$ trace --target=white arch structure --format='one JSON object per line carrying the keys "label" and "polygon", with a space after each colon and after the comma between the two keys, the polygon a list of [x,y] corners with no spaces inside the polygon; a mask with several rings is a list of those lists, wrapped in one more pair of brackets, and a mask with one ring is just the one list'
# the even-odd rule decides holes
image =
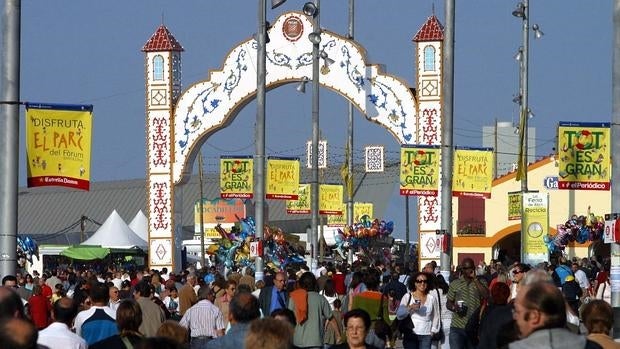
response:
{"label": "white arch structure", "polygon": [[[158,108],[151,103],[149,90],[156,84],[149,82],[151,62],[147,54],[147,110],[149,156],[149,265],[157,267],[174,266],[174,186],[186,181],[192,169],[188,170],[208,137],[231,123],[242,108],[256,96],[256,80],[257,42],[251,38],[240,43],[229,52],[220,70],[211,71],[207,79],[193,84],[182,93],[175,102],[175,83],[168,83],[171,100],[169,106],[170,122],[156,117]],[[352,102],[369,121],[382,125],[402,144],[438,144],[440,132],[440,41],[433,44],[437,46],[435,71],[426,72],[428,79],[424,79],[424,73],[420,69],[417,79],[418,90],[423,89],[419,102],[407,84],[398,78],[383,72],[379,65],[368,63],[364,49],[354,41],[323,29],[319,49],[336,62],[328,66],[321,59],[319,82],[322,87],[329,88]],[[313,29],[311,20],[300,12],[288,12],[279,16],[268,32],[266,71],[266,85],[268,89],[312,77],[312,45],[308,38]],[[427,203],[436,209],[428,222],[435,230],[439,224],[437,209],[440,201],[438,196]],[[424,56],[423,48],[418,48],[416,64],[420,68]],[[170,132],[170,139],[158,145],[155,139],[166,133]],[[173,81],[173,64],[168,61],[167,79]],[[424,201],[420,200],[420,210],[425,210]],[[165,146],[170,145],[170,151],[166,151]],[[429,88],[428,81],[433,82]]]}

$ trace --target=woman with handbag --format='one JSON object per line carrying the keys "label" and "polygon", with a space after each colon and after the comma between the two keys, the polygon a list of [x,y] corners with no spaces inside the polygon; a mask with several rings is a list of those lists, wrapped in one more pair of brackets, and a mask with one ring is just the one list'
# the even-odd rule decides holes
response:
{"label": "woman with handbag", "polygon": [[397,315],[398,320],[403,320],[407,317],[410,317],[414,327],[412,332],[408,333],[403,333],[403,347],[406,349],[431,349],[431,338],[440,331],[441,317],[437,298],[429,290],[428,284],[429,280],[428,274],[420,272],[409,279],[408,286],[410,292],[403,297]]}

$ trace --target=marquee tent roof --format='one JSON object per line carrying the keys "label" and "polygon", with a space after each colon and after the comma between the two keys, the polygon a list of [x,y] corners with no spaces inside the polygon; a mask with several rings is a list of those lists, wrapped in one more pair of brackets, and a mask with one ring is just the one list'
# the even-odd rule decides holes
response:
{"label": "marquee tent roof", "polygon": [[80,245],[99,245],[106,248],[116,248],[125,249],[136,248],[146,249],[147,243],[136,234],[125,222],[115,209],[97,231],[88,239]]}
{"label": "marquee tent roof", "polygon": [[148,219],[145,215],[141,209],[139,211],[128,225],[143,241],[148,241]]}

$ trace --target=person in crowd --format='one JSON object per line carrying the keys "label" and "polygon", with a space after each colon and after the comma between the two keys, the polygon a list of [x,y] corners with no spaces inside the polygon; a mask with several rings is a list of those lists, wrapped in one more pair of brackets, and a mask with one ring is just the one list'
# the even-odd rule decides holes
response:
{"label": "person in crowd", "polygon": [[292,326],[286,322],[271,318],[263,318],[252,321],[249,326],[245,339],[244,348],[249,349],[259,348],[282,349],[290,349],[293,345],[293,335],[294,331]]}
{"label": "person in crowd", "polygon": [[171,315],[172,320],[180,320],[179,307],[178,289],[174,286],[168,287],[168,294],[163,300],[163,302],[166,307]]}
{"label": "person in crowd", "polygon": [[188,274],[185,285],[179,290],[179,312],[182,317],[188,309],[198,302],[198,300],[195,290],[194,292],[194,287],[197,283],[197,279],[195,274]]}
{"label": "person in crowd", "polygon": [[43,274],[39,280],[39,283],[37,283],[41,286],[42,292],[41,290],[42,295],[46,297],[51,304],[51,298],[53,294],[53,288],[48,285],[47,282],[48,276],[45,272]]}
{"label": "person in crowd", "polygon": [[336,292],[342,300],[342,298],[346,293],[345,276],[344,272],[345,268],[342,264],[338,264],[336,267],[336,272],[332,277],[333,283],[334,281],[334,288]]}
{"label": "person in crowd", "polygon": [[244,275],[239,279],[238,285],[243,284],[247,284],[253,291],[255,288],[255,281],[254,272],[251,268],[247,267],[246,266]]}
{"label": "person in crowd", "polygon": [[167,320],[163,322],[159,329],[157,330],[156,337],[164,337],[172,339],[179,344],[186,347],[189,345],[188,340],[188,330],[184,327],[180,325],[177,321],[171,320]]}
{"label": "person in crowd", "polygon": [[553,270],[552,277],[557,287],[562,287],[566,279],[566,276],[570,275],[574,276],[570,266],[569,266],[567,261],[565,257],[561,256],[558,261],[558,266]]}
{"label": "person in crowd", "polygon": [[121,287],[119,290],[119,297],[122,301],[122,299],[126,299],[133,298],[132,292],[131,289],[131,281],[129,280],[123,280],[121,283]]}
{"label": "person in crowd", "polygon": [[15,349],[37,349],[38,332],[32,323],[22,318],[14,317],[6,318],[0,321],[0,348]]}
{"label": "person in crowd", "polygon": [[296,318],[294,312],[287,308],[281,308],[273,311],[270,315],[272,317],[278,320],[284,321],[289,323],[294,327],[296,326],[297,322],[296,323]]}
{"label": "person in crowd", "polygon": [[179,323],[180,325],[189,330],[191,335],[190,344],[192,349],[197,349],[204,348],[208,342],[217,337],[223,336],[225,328],[223,314],[213,303],[215,296],[213,292],[209,287],[205,285],[200,288],[198,292],[198,302],[185,312]]}
{"label": "person in crowd", "polygon": [[63,285],[61,283],[57,283],[54,288],[54,292],[52,296],[51,301],[52,305],[54,303],[59,299],[65,296],[65,293]]}
{"label": "person in crowd", "polygon": [[511,271],[512,277],[512,282],[510,286],[511,288],[511,299],[515,299],[519,290],[522,285],[522,281],[530,270],[529,264],[518,263]]}
{"label": "person in crowd", "polygon": [[134,298],[141,308],[142,318],[141,324],[139,330],[145,336],[150,337],[155,336],[157,330],[166,319],[164,311],[152,299],[152,285],[146,281],[142,281],[136,285],[134,292]]}
{"label": "person in crowd", "polygon": [[578,262],[573,262],[571,265],[571,269],[573,273],[575,281],[579,284],[579,286],[582,290],[582,296],[584,297],[589,296],[590,284],[588,276],[585,271],[581,268]]}
{"label": "person in crowd", "polygon": [[353,310],[353,305],[352,301],[355,296],[356,295],[366,290],[366,286],[363,280],[363,274],[359,271],[353,272],[347,293],[345,304],[346,311]]}
{"label": "person in crowd", "polygon": [[480,325],[478,349],[493,349],[503,347],[509,343],[512,338],[505,337],[506,331],[501,330],[506,326],[512,323],[512,305],[507,303],[510,296],[510,287],[504,282],[497,282],[490,290],[490,296],[486,310],[482,316],[480,321]]}
{"label": "person in crowd", "polygon": [[578,310],[580,303],[580,299],[583,295],[583,291],[573,275],[568,275],[562,287],[562,292],[568,304],[571,308],[574,314],[578,314]]}
{"label": "person in crowd", "polygon": [[332,312],[334,320],[333,322],[328,322],[328,326],[326,326],[324,340],[325,344],[329,345],[333,345],[342,343],[344,331],[343,324],[342,312],[341,311],[342,303],[340,299],[335,299],[333,303],[333,307]]}
{"label": "person in crowd", "polygon": [[258,298],[261,309],[263,315],[268,315],[279,309],[286,309],[288,305],[289,297],[286,287],[287,275],[283,272],[277,272],[273,280],[273,286],[267,286],[262,288]]}
{"label": "person in crowd", "polygon": [[229,306],[232,299],[236,292],[237,288],[237,283],[229,279],[226,283],[225,293],[221,297],[216,298],[214,305],[219,308],[223,315],[225,326],[227,328],[229,320]]}
{"label": "person in crowd", "polygon": [[11,287],[1,286],[0,289],[0,318],[7,318],[11,317],[22,318],[26,318],[26,314],[23,300],[19,296]]}
{"label": "person in crowd", "polygon": [[54,290],[56,284],[61,284],[62,282],[63,281],[58,278],[58,272],[55,268],[50,271],[49,276],[45,281],[46,285],[50,287],[50,289]]}
{"label": "person in crowd", "polygon": [[225,335],[208,342],[206,346],[207,349],[236,349],[243,348],[245,337],[251,322],[260,317],[260,307],[257,298],[248,292],[238,292],[232,299],[230,303],[230,310],[229,317],[231,325],[230,329]]}
{"label": "person in crowd", "polygon": [[227,280],[233,280],[238,283],[239,283],[239,279],[243,276],[238,272],[238,270],[237,266],[232,266],[231,271],[228,275],[227,278]]}
{"label": "person in crowd", "polygon": [[[266,284],[265,280],[257,280],[255,285],[255,289],[252,293],[254,296],[258,298],[260,295],[260,293],[264,287],[266,287],[267,284]],[[271,281],[273,287],[273,278]]]}
{"label": "person in crowd", "polygon": [[561,291],[553,284],[546,282],[537,282],[523,286],[515,299],[513,316],[520,334],[521,339],[509,344],[509,349],[545,348],[556,349],[578,349],[600,347],[591,341],[586,342],[586,338],[571,332],[566,328],[566,310],[565,301]]}
{"label": "person in crowd", "polygon": [[409,279],[409,293],[404,296],[401,301],[397,316],[399,320],[410,317],[414,326],[413,333],[403,333],[403,348],[410,348],[431,349],[431,336],[439,332],[440,328],[441,314],[439,310],[439,304],[435,294],[429,291],[429,280],[428,273],[419,272]]}
{"label": "person in crowd", "polygon": [[18,280],[16,276],[10,275],[6,275],[2,280],[2,285],[7,287],[11,287],[25,302],[32,296],[32,288],[29,290],[24,287],[20,287],[18,284]]}
{"label": "person in crowd", "polygon": [[365,311],[361,309],[354,309],[347,312],[344,316],[344,321],[346,337],[346,342],[329,347],[331,349],[377,349],[379,348],[365,342],[370,329],[371,323],[370,315]]}
{"label": "person in crowd", "polygon": [[407,287],[402,283],[399,280],[400,275],[397,272],[393,271],[390,276],[390,280],[383,288],[383,294],[388,295],[391,290],[395,291],[393,297],[399,301],[401,300],[403,296],[407,293]]}
{"label": "person in crowd", "polygon": [[143,338],[133,349],[185,349],[183,345],[179,344],[178,342],[173,339],[166,337],[151,337],[147,338]]}
{"label": "person in crowd", "polygon": [[51,349],[87,349],[88,345],[84,339],[69,329],[73,326],[73,322],[78,312],[78,306],[72,298],[64,297],[54,302],[52,313],[53,322],[46,328],[40,331],[37,343]]}
{"label": "person in crowd", "polygon": [[[603,270],[598,273],[597,278],[596,299],[600,299],[604,300],[611,305],[611,286],[609,277],[608,270]],[[604,268],[605,269],[609,268],[606,265]]]}
{"label": "person in crowd", "polygon": [[109,288],[105,283],[93,282],[90,287],[90,299],[91,305],[89,309],[81,311],[77,314],[74,324],[76,334],[85,339],[89,346],[96,342],[118,334],[118,329],[116,325],[116,320],[117,316],[116,312],[109,307]]}
{"label": "person in crowd", "polygon": [[449,334],[452,317],[452,312],[447,309],[447,295],[449,287],[442,274],[438,274],[435,279],[435,287],[436,294],[439,298],[439,305],[441,316],[441,331],[443,331],[443,335],[441,341],[436,342],[434,347],[436,348],[449,349]]}
{"label": "person in crowd", "polygon": [[28,309],[30,317],[38,331],[45,328],[49,325],[51,314],[51,303],[46,297],[42,295],[42,288],[40,285],[36,285],[33,289],[33,294],[28,301]]}
{"label": "person in crowd", "polygon": [[329,278],[325,280],[324,285],[319,294],[325,297],[330,305],[330,306],[333,311],[334,307],[334,304],[333,304],[336,299],[338,299],[338,294],[336,293],[333,280]]}
{"label": "person in crowd", "polygon": [[109,289],[109,307],[116,311],[121,300],[120,296],[120,292],[118,288],[115,286],[110,286]]}
{"label": "person in crowd", "polygon": [[139,329],[141,325],[143,317],[140,305],[135,300],[129,299],[124,299],[119,305],[117,312],[117,334],[106,338],[93,344],[89,345],[89,349],[133,349],[144,337]]}
{"label": "person in crowd", "polygon": [[375,269],[370,269],[366,274],[364,278],[364,282],[366,286],[366,290],[357,294],[353,297],[352,304],[352,309],[364,309],[371,317],[372,325],[369,332],[369,338],[366,339],[366,342],[379,347],[384,347],[391,337],[389,314],[389,299],[379,291],[380,279],[380,272]]}
{"label": "person in crowd", "polygon": [[486,285],[479,279],[475,277],[474,266],[474,261],[470,258],[464,258],[460,264],[461,276],[450,283],[447,296],[446,308],[453,312],[450,327],[449,341],[451,349],[472,348],[472,343],[465,330],[466,324],[475,311],[488,296],[488,291]]}
{"label": "person in crowd", "polygon": [[316,279],[313,273],[308,271],[303,273],[300,277],[298,283],[299,288],[291,293],[288,308],[294,312],[296,316],[297,325],[295,327],[294,344],[299,347],[322,347],[324,343],[324,332],[327,321],[334,321],[332,312],[328,302],[324,297],[318,294],[317,289]]}
{"label": "person in crowd", "polygon": [[34,285],[34,281],[32,275],[28,274],[26,274],[25,279],[25,283],[24,288],[30,291],[32,291]]}
{"label": "person in crowd", "polygon": [[581,313],[583,322],[587,330],[588,334],[587,338],[592,341],[597,343],[604,349],[620,349],[620,343],[614,341],[612,337],[610,337],[610,332],[613,327],[614,318],[613,315],[613,310],[609,303],[599,299],[595,299],[584,305]]}

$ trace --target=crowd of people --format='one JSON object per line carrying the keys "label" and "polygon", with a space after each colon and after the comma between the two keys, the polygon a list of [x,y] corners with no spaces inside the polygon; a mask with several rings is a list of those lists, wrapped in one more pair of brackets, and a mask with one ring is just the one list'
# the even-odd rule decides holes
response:
{"label": "crowd of people", "polygon": [[65,267],[34,274],[21,273],[3,276],[0,291],[0,348],[99,349],[168,348],[205,349],[222,348],[335,348],[395,348],[397,342],[407,349],[461,348],[620,348],[609,335],[614,323],[610,303],[609,261],[599,261],[595,258],[567,260],[563,258],[535,266],[519,263],[507,265],[492,260],[488,265],[465,257],[446,279],[434,262],[427,263],[419,272],[410,265],[324,262],[313,272],[304,264],[290,266],[285,270],[265,270],[263,280],[256,280],[252,268],[223,270],[213,267],[196,270],[189,268],[177,274],[162,270],[122,270],[111,266],[103,272]]}

